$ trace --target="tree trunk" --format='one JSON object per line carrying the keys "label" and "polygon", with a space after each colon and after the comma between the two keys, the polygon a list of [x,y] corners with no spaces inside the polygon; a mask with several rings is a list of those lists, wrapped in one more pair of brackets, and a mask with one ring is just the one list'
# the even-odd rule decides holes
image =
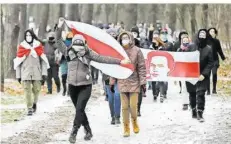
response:
{"label": "tree trunk", "polygon": [[190,16],[191,30],[191,36],[192,38],[195,34],[197,29],[197,24],[195,16],[196,18],[195,13],[196,15],[196,5],[192,4],[189,9],[190,11]]}
{"label": "tree trunk", "polygon": [[83,7],[81,16],[82,22],[89,24],[91,24],[93,16],[93,4],[84,4]]}
{"label": "tree trunk", "polygon": [[26,30],[27,20],[27,4],[20,4],[20,29],[19,38],[19,42],[22,42],[24,38],[24,31]]}
{"label": "tree trunk", "polygon": [[9,5],[10,9],[10,15],[8,15],[8,19],[9,24],[8,26],[9,38],[8,45],[10,49],[9,52],[10,52],[8,56],[9,56],[8,61],[9,59],[9,69],[7,74],[7,78],[15,78],[15,71],[13,67],[13,59],[14,59],[16,55],[18,40],[20,26],[19,28],[19,5],[15,4],[11,4],[13,5]]}
{"label": "tree trunk", "polygon": [[64,15],[65,11],[65,5],[63,4],[59,4],[59,15],[58,13],[59,17],[65,17],[65,13]]}
{"label": "tree trunk", "polygon": [[180,25],[181,30],[182,29],[186,29],[185,20],[186,16],[186,12],[187,6],[186,4],[181,4],[181,5],[177,7],[180,7],[176,10],[179,10],[177,12],[177,16],[179,17],[177,17],[179,21]]}
{"label": "tree trunk", "polygon": [[177,15],[176,10],[176,4],[171,4],[170,7],[170,11],[168,12],[170,12],[168,16],[169,27],[173,30],[175,30],[176,26]]}
{"label": "tree trunk", "polygon": [[136,24],[137,20],[137,4],[127,4],[124,6],[125,8],[124,18],[123,21],[125,25],[125,29],[128,30],[130,30],[132,27],[133,26]]}
{"label": "tree trunk", "polygon": [[115,4],[114,7],[115,18],[114,23],[116,24],[118,20],[118,4]]}
{"label": "tree trunk", "polygon": [[3,54],[3,50],[4,38],[4,32],[3,17],[3,9],[2,11],[3,6],[1,3],[1,47],[0,51],[1,59],[1,84],[0,91],[3,92],[4,92],[4,74],[5,66]]}
{"label": "tree trunk", "polygon": [[202,27],[204,28],[208,28],[208,4],[203,4],[202,7],[202,15],[203,13],[202,22]]}
{"label": "tree trunk", "polygon": [[77,9],[75,4],[67,4],[67,18],[68,20],[75,21],[76,20],[76,16],[77,12],[78,9]]}
{"label": "tree trunk", "polygon": [[104,4],[105,6],[105,19],[106,23],[109,23],[109,17],[111,12],[111,8],[112,9],[110,4]]}
{"label": "tree trunk", "polygon": [[38,36],[42,39],[44,39],[45,38],[46,28],[48,22],[49,10],[49,4],[43,4],[39,7],[41,7],[41,11],[40,20],[39,29]]}

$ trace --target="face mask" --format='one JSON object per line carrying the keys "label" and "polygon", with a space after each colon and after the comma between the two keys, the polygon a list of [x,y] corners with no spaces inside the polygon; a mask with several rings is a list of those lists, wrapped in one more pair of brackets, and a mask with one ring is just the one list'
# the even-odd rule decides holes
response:
{"label": "face mask", "polygon": [[167,36],[165,35],[161,35],[160,38],[163,42],[166,42],[167,40]]}
{"label": "face mask", "polygon": [[74,45],[72,47],[75,52],[77,52],[77,56],[81,57],[85,55],[86,51],[85,47],[84,46],[80,46]]}
{"label": "face mask", "polygon": [[127,40],[122,40],[122,45],[124,46],[128,45],[130,41],[126,39]]}
{"label": "face mask", "polygon": [[66,39],[65,41],[65,45],[68,47],[71,45],[72,41],[73,40]]}
{"label": "face mask", "polygon": [[188,47],[189,43],[184,43],[182,44],[184,47]]}

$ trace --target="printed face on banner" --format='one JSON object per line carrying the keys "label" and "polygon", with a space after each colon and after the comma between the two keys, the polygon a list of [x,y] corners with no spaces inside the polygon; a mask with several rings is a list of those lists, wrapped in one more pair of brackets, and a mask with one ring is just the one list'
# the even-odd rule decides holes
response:
{"label": "printed face on banner", "polygon": [[170,70],[168,67],[168,61],[166,57],[162,56],[154,56],[156,57],[152,57],[150,64],[150,70],[149,68],[151,77],[152,78],[156,77],[167,78],[168,74],[168,73]]}

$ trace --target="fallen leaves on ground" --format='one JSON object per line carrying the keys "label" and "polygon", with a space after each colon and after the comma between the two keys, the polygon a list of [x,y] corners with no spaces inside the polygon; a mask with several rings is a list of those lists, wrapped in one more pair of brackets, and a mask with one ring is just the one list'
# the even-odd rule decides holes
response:
{"label": "fallen leaves on ground", "polygon": [[19,121],[26,113],[27,112],[23,109],[14,109],[12,110],[1,110],[1,123],[10,123],[15,121]]}

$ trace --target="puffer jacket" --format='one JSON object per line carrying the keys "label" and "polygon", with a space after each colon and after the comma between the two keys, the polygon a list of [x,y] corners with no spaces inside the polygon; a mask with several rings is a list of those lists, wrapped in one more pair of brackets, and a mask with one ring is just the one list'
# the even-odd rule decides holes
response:
{"label": "puffer jacket", "polygon": [[140,92],[140,89],[141,85],[146,84],[146,71],[145,60],[143,55],[139,47],[136,47],[135,44],[134,39],[131,33],[129,32],[123,32],[118,36],[118,40],[121,44],[121,36],[124,34],[128,34],[130,38],[130,47],[126,49],[125,50],[125,51],[130,59],[132,64],[134,65],[134,71],[132,75],[126,79],[118,79],[118,83],[119,91],[122,92]]}

